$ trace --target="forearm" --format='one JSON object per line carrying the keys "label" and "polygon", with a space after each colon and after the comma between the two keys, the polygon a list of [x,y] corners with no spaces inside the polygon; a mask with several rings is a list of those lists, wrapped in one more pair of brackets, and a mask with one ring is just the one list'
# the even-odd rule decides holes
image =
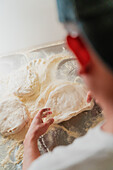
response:
{"label": "forearm", "polygon": [[24,146],[24,151],[23,166],[23,170],[27,170],[33,161],[39,157],[40,155],[40,153],[37,145],[37,141],[26,141],[25,139]]}

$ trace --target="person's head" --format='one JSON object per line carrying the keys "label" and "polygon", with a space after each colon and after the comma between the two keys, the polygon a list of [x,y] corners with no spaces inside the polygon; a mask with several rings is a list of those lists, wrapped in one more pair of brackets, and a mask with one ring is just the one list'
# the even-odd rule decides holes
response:
{"label": "person's head", "polygon": [[71,0],[73,1],[67,0],[57,0],[59,12],[59,17],[61,22],[62,22],[66,25],[68,25],[68,23],[78,24],[78,27],[82,36],[86,38],[87,46],[88,50],[90,54],[90,71],[87,73],[81,74],[85,80],[89,88],[92,92],[94,97],[101,103],[99,104],[105,103],[105,101],[113,102],[113,20],[113,0],[108,1],[104,0],[95,0],[93,1],[89,0],[83,1],[85,0]]}

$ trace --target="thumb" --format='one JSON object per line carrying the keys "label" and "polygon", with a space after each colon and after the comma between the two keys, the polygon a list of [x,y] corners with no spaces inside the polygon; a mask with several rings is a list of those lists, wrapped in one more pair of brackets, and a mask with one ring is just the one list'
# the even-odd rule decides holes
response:
{"label": "thumb", "polygon": [[50,119],[46,122],[41,125],[40,126],[40,135],[42,135],[46,132],[49,127],[54,121],[54,119],[52,118]]}
{"label": "thumb", "polygon": [[55,121],[53,120],[55,119],[51,118],[46,122],[44,123],[44,127],[46,128],[50,128],[48,127]]}

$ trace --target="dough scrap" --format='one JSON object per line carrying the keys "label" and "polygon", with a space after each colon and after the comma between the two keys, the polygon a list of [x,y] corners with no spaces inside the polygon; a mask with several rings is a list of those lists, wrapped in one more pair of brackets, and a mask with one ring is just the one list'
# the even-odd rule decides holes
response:
{"label": "dough scrap", "polygon": [[0,133],[5,136],[9,136],[7,135],[18,133],[24,126],[27,122],[28,120],[28,114],[29,114],[27,109],[25,105],[16,97],[14,96],[10,96],[12,97],[8,97],[4,99],[0,102]]}
{"label": "dough scrap", "polygon": [[58,123],[69,119],[83,111],[92,109],[93,105],[93,102],[87,103],[86,97],[87,95],[87,91],[86,87],[82,84],[74,83],[76,84],[72,83],[74,84],[66,84],[58,87],[52,91],[50,92],[49,96],[45,105],[46,106],[44,107],[51,108],[52,112],[53,112],[51,116],[49,116],[49,118],[52,117],[54,118],[56,124],[57,123]]}
{"label": "dough scrap", "polygon": [[26,67],[19,70],[18,70],[12,74],[11,73],[9,77],[8,88],[10,93],[12,93],[17,96],[22,98],[32,96],[36,91],[39,92],[40,90],[39,80],[38,75],[33,68],[28,65],[27,67],[26,65]]}

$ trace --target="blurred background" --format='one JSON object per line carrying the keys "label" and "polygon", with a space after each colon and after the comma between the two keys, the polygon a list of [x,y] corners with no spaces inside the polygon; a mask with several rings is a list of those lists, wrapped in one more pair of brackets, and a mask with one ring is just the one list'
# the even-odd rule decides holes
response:
{"label": "blurred background", "polygon": [[3,54],[11,53],[16,51],[20,51],[25,49],[34,48],[43,45],[56,42],[56,41],[60,41],[64,39],[66,34],[66,33],[62,25],[62,24],[59,23],[58,19],[56,3],[56,0],[5,0],[0,0],[0,55],[5,55]]}

